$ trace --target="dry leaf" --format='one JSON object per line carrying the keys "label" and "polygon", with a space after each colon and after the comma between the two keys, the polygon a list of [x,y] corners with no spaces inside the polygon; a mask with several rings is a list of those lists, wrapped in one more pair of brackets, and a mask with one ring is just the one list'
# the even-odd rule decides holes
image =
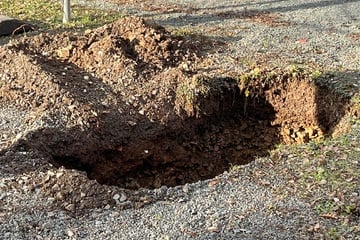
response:
{"label": "dry leaf", "polygon": [[323,217],[329,219],[337,219],[337,217],[335,213],[323,213],[325,214],[321,214],[320,217]]}
{"label": "dry leaf", "polygon": [[208,186],[210,186],[210,187],[214,186],[219,183],[219,180],[213,180],[209,182]]}
{"label": "dry leaf", "polygon": [[301,38],[297,40],[299,41],[298,42],[302,44],[304,44],[308,42],[308,38]]}

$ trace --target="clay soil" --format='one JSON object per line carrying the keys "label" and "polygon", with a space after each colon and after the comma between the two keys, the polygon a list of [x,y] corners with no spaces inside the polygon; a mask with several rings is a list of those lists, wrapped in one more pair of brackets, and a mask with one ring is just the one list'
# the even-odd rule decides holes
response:
{"label": "clay soil", "polygon": [[10,106],[34,113],[24,121],[29,125],[40,120],[45,123],[42,127],[29,131],[25,137],[5,147],[18,147],[35,149],[48,156],[54,165],[86,171],[89,178],[94,179],[101,183],[135,189],[141,187],[155,188],[163,185],[172,186],[214,177],[235,164],[243,164],[252,161],[258,156],[264,156],[279,143],[291,144],[307,142],[331,135],[346,110],[347,100],[331,93],[327,88],[320,85],[305,72],[293,68],[279,69],[255,68],[235,76],[208,76],[201,68],[206,61],[206,55],[211,49],[207,46],[216,46],[209,40],[173,36],[163,28],[137,18],[123,18],[111,24],[87,32],[51,32],[23,38],[0,48],[0,102],[2,106]]}

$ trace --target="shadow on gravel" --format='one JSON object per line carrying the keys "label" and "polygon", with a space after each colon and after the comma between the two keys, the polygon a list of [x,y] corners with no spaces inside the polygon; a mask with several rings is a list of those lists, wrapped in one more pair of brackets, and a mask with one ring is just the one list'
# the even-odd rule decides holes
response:
{"label": "shadow on gravel", "polygon": [[[242,19],[259,23],[265,24],[271,27],[282,27],[290,26],[298,23],[294,23],[283,20],[281,18],[277,13],[287,12],[310,9],[343,5],[350,3],[359,2],[359,0],[351,0],[347,1],[337,0],[331,0],[327,1],[317,1],[313,2],[296,4],[296,3],[277,6],[262,7],[261,3],[251,3],[243,4],[218,6],[211,8],[192,9],[190,13],[184,16],[170,16],[164,20],[157,21],[162,25],[177,27],[193,26],[210,23],[219,22],[228,19]],[[265,3],[267,4],[283,2],[285,1],[270,1]],[[313,26],[309,26],[303,23],[299,23],[301,24],[308,28],[313,28]],[[321,26],[316,29],[321,32]],[[261,7],[257,7],[259,4]]]}
{"label": "shadow on gravel", "polygon": [[330,0],[326,1],[318,1],[314,2],[302,3],[297,5],[295,4],[290,6],[276,7],[264,9],[267,11],[274,12],[286,12],[300,10],[310,9],[322,7],[329,7],[338,5],[342,5],[347,3],[360,2],[359,0],[349,0],[345,1],[341,0]]}
{"label": "shadow on gravel", "polygon": [[170,17],[165,20],[161,20],[157,21],[160,25],[178,27],[190,26],[194,26],[204,24],[220,22],[225,20],[232,19],[236,19],[247,20],[253,22],[261,23],[267,25],[271,27],[282,27],[291,25],[290,22],[285,21],[268,11],[249,10],[245,9],[236,11],[236,10],[221,11],[216,13],[201,14],[199,15],[196,14],[183,16]]}

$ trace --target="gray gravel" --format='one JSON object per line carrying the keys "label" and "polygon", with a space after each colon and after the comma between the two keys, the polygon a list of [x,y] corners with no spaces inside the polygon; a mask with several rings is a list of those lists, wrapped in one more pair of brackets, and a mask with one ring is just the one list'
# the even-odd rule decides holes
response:
{"label": "gray gravel", "polygon": [[[134,6],[116,5],[103,1],[81,1],[77,3],[97,6],[103,8],[117,9],[125,14],[141,16],[153,20],[157,23],[170,29],[175,28],[187,29],[191,32],[222,39],[227,43],[226,59],[223,52],[214,55],[214,65],[218,65],[228,71],[238,71],[240,63],[246,61],[255,61],[266,56],[267,62],[282,66],[284,62],[291,63],[307,63],[311,62],[326,68],[336,68],[358,70],[360,63],[360,16],[359,12],[360,6],[359,1],[345,1],[341,0],[329,1],[255,1],[251,0],[233,1],[200,0],[192,1],[182,0],[178,1],[172,0],[168,1],[160,0],[152,1],[151,6],[171,6],[178,6],[189,11],[183,12],[175,11],[173,13],[138,10],[136,6],[148,6],[145,1]],[[276,16],[276,20],[290,25],[286,26],[270,27],[263,23],[248,21],[241,17],[243,14],[250,13],[255,11],[268,12]]]}
{"label": "gray gravel", "polygon": [[[142,189],[134,191],[98,185],[100,196],[103,190],[115,196],[115,203],[96,204],[80,214],[76,214],[57,205],[52,196],[46,194],[45,182],[50,170],[57,176],[61,175],[83,179],[86,175],[71,170],[57,169],[46,162],[46,157],[38,153],[25,151],[20,148],[7,149],[10,143],[18,140],[27,132],[40,127],[46,127],[46,123],[41,121],[27,127],[25,120],[29,113],[21,113],[3,106],[0,111],[0,150],[4,150],[0,153],[0,239],[196,239],[311,239],[325,237],[313,235],[307,228],[318,225],[331,226],[331,221],[327,219],[320,220],[308,203],[292,195],[281,197],[274,193],[274,189],[287,187],[287,183],[280,174],[266,177],[263,182],[255,181],[251,177],[258,168],[256,162],[243,166],[238,170],[231,173],[225,173],[214,179],[172,188],[163,187],[155,190]],[[155,0],[152,5],[167,4],[176,4],[196,11],[189,13],[163,13],[139,10],[136,6],[125,5],[118,7],[104,1],[73,1],[84,4],[94,4],[99,7],[117,8],[125,14],[145,16],[170,29],[183,28],[219,39],[226,43],[226,48],[212,54],[213,61],[206,67],[222,69],[226,73],[239,71],[244,67],[243,63],[265,58],[270,63],[281,66],[290,63],[313,63],[329,69],[340,69],[344,71],[355,71],[359,76],[360,62],[360,1],[304,1],[286,1],[234,0],[230,1],[200,0]],[[275,14],[290,26],[270,27],[264,24],[239,18],[237,14],[251,10],[265,10]],[[344,235],[344,239],[360,239],[359,236]],[[234,17],[222,18],[220,12],[226,12]],[[92,182],[83,184],[90,188],[96,184]],[[359,141],[358,131],[354,141]],[[139,208],[135,203],[141,203]]]}

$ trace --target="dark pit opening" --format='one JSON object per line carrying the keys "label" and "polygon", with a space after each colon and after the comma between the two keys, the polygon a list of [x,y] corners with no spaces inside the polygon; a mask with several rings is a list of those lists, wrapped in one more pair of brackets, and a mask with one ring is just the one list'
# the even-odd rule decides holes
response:
{"label": "dark pit opening", "polygon": [[181,110],[187,117],[179,117],[160,128],[147,126],[139,124],[129,131],[132,133],[125,138],[115,138],[110,135],[117,131],[112,124],[108,134],[100,137],[92,132],[56,132],[57,138],[51,140],[55,133],[51,131],[41,131],[36,139],[46,139],[46,152],[50,153],[55,165],[86,171],[90,179],[96,179],[100,184],[115,185],[130,189],[145,188],[157,188],[163,185],[174,186],[215,177],[227,170],[232,166],[251,162],[257,157],[265,156],[279,143],[290,144],[307,142],[328,136],[345,113],[345,100],[332,94],[328,89],[305,81],[294,81],[265,88],[261,90],[255,89],[257,94],[249,94],[248,90],[241,89],[236,79],[211,79],[211,92],[205,96],[198,94],[196,99],[192,103],[194,108],[190,110],[186,106]]}
{"label": "dark pit opening", "polygon": [[[231,117],[227,116],[222,119],[190,119],[185,122],[183,128],[176,132],[159,133],[156,138],[148,139],[141,139],[123,146],[119,146],[115,149],[97,150],[91,153],[87,152],[87,159],[93,159],[78,167],[79,162],[84,162],[81,155],[74,161],[71,156],[53,156],[55,162],[64,164],[68,167],[86,170],[90,178],[95,179],[104,184],[113,184],[130,188],[148,187],[153,188],[163,185],[172,186],[183,184],[213,177],[225,171],[233,164],[244,164],[253,160],[255,156],[264,156],[273,145],[280,142],[277,136],[278,126],[271,126],[270,119],[241,118],[238,114]],[[272,110],[270,106],[264,105],[265,110]]]}

